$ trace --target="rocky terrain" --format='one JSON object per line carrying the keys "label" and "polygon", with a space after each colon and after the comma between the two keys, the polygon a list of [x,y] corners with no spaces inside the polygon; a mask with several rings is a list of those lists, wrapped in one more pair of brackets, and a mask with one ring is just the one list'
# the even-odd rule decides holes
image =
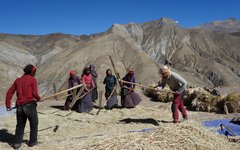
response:
{"label": "rocky terrain", "polygon": [[[170,19],[166,18],[140,24],[132,23],[122,25],[120,24],[114,24],[110,29],[105,32],[96,34],[78,36],[59,33],[44,35],[18,35],[0,34],[0,80],[1,84],[0,88],[1,92],[0,98],[4,100],[5,94],[10,85],[15,79],[23,74],[22,70],[25,65],[31,63],[37,66],[37,77],[39,85],[39,90],[42,96],[52,94],[52,84],[56,82],[57,90],[65,89],[69,70],[73,69],[77,70],[79,76],[84,66],[91,64],[95,64],[99,77],[98,82],[99,88],[103,88],[102,82],[105,75],[105,70],[112,67],[108,56],[112,56],[117,69],[122,77],[125,73],[127,68],[131,66],[135,67],[136,73],[137,81],[142,83],[149,84],[155,83],[160,79],[158,73],[158,66],[167,63],[175,70],[185,77],[189,82],[191,86],[206,86],[210,87],[217,86],[229,92],[238,88],[240,84],[240,48],[239,21],[235,19],[229,19],[224,21],[225,26],[233,24],[230,32],[218,32],[214,30],[210,30],[205,27],[209,25],[203,25],[196,28],[190,29],[183,28]],[[211,27],[207,27],[212,29],[216,23],[212,23]]]}
{"label": "rocky terrain", "polygon": [[227,33],[233,33],[240,32],[240,21],[235,18],[230,18],[226,20],[222,20],[209,23],[206,23],[197,27],[198,28],[204,29],[209,31],[213,31]]}

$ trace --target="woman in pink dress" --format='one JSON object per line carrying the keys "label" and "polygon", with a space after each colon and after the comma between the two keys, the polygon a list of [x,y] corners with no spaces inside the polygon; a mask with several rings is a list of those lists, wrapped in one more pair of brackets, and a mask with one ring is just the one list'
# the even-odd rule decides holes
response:
{"label": "woman in pink dress", "polygon": [[84,91],[83,90],[83,94],[86,94],[87,92],[87,95],[83,97],[83,98],[79,100],[78,107],[78,112],[90,112],[93,108],[92,99],[92,95],[91,91],[88,91],[94,88],[95,86],[92,75],[91,76],[90,71],[88,67],[86,67],[85,69],[84,67],[83,73],[81,79],[82,83],[85,84],[86,87]]}

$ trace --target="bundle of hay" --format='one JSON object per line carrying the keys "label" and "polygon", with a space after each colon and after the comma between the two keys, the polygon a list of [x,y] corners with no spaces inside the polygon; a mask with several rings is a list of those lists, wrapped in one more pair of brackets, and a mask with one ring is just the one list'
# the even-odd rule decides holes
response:
{"label": "bundle of hay", "polygon": [[225,113],[239,113],[240,111],[240,94],[236,93],[232,93],[228,95],[223,99],[224,103],[224,109]]}
{"label": "bundle of hay", "polygon": [[[216,112],[220,113],[225,112],[226,114],[229,113],[239,113],[240,111],[240,94],[234,93],[232,93],[228,95],[224,98],[220,96],[217,96],[213,95],[207,91],[203,88],[199,87],[194,87],[196,88],[189,88],[185,97],[184,98],[184,105],[190,110],[200,111],[209,112]],[[161,102],[171,102],[173,99],[173,94],[169,93],[169,89],[164,89],[158,92],[150,88],[146,89],[144,89],[144,94],[149,97],[154,101]]]}
{"label": "bundle of hay", "polygon": [[144,95],[145,95],[151,98],[152,101],[163,102],[170,102],[173,100],[173,96],[171,93],[170,94],[168,89],[164,89],[160,91],[156,92],[155,90],[148,88],[146,89],[144,89]]}
{"label": "bundle of hay", "polygon": [[223,111],[223,103],[222,98],[218,96],[214,96],[209,93],[205,92],[198,91],[194,91],[192,94],[188,94],[186,98],[184,100],[186,106],[192,110],[200,111],[211,112],[219,112]]}
{"label": "bundle of hay", "polygon": [[215,96],[213,95],[201,88],[196,88],[192,89],[189,89],[188,93],[185,99],[184,98],[184,103],[188,108],[189,109],[198,111],[213,112],[223,112],[227,114],[230,113],[239,113],[240,111],[240,94],[234,93],[232,93],[228,95],[224,98],[219,96]]}

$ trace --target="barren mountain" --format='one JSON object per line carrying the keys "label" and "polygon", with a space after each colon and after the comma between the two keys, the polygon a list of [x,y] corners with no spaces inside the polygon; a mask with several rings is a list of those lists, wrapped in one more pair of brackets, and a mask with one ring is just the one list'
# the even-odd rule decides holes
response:
{"label": "barren mountain", "polygon": [[217,21],[209,23],[204,24],[197,27],[197,28],[204,29],[209,31],[213,31],[220,32],[229,33],[240,32],[240,21],[235,18],[230,18],[226,20]]}
{"label": "barren mountain", "polygon": [[38,66],[37,76],[39,84],[39,92],[43,95],[52,93],[52,83],[55,82],[58,89],[66,88],[66,84],[69,70],[74,69],[80,74],[84,66],[91,64],[95,64],[99,76],[98,83],[101,90],[103,86],[102,82],[105,75],[105,69],[112,68],[108,55],[112,57],[119,73],[122,77],[126,72],[126,68],[133,66],[136,71],[137,82],[149,84],[159,81],[158,66],[167,62],[178,72],[184,76],[192,86],[209,86],[218,85],[222,87],[231,87],[229,88],[239,87],[240,83],[240,37],[223,32],[214,32],[203,29],[183,29],[171,19],[163,18],[162,19],[141,24],[130,23],[125,25],[115,24],[107,31],[99,34],[76,36],[64,34],[34,35],[16,35],[0,34],[0,71],[1,93],[0,97],[4,99],[6,90],[15,79],[23,74],[22,69],[26,64],[32,63]]}
{"label": "barren mountain", "polygon": [[163,18],[162,19],[142,24],[134,24],[122,25],[128,32],[131,38],[137,42],[139,47],[150,56],[154,60],[158,63],[161,64],[168,62],[172,63],[172,67],[180,71],[191,73],[192,77],[188,80],[196,79],[195,83],[199,80],[204,83],[217,85],[224,86],[238,86],[240,82],[239,75],[240,77],[240,69],[239,65],[240,61],[240,38],[238,37],[229,35],[229,34],[207,31],[200,29],[183,29],[176,24],[172,19]]}

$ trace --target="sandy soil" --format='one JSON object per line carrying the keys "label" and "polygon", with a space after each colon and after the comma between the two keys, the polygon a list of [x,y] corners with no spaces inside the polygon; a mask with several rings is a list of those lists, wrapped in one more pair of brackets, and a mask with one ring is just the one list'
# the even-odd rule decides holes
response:
{"label": "sandy soil", "polygon": [[[95,109],[89,113],[83,113],[81,114],[74,111],[62,111],[64,100],[60,101],[51,100],[40,103],[38,107],[39,122],[39,131],[38,136],[40,144],[35,147],[30,148],[23,142],[22,149],[32,149],[36,150],[55,149],[133,149],[215,149],[240,149],[240,143],[230,143],[226,137],[218,135],[209,131],[201,126],[201,122],[207,120],[226,118],[230,118],[237,114],[226,115],[220,114],[188,111],[189,117],[189,121],[178,124],[172,124],[171,111],[170,107],[172,103],[163,103],[153,102],[142,95],[143,101],[137,108],[131,109],[120,109],[108,110],[102,109],[98,115],[96,115],[98,109]],[[5,150],[12,149],[9,145],[13,139],[16,122],[15,115],[11,115],[7,116],[1,116],[0,144],[0,148]],[[29,127],[28,123],[25,130],[24,141],[28,140],[29,136]],[[149,132],[140,132],[144,129]]]}

